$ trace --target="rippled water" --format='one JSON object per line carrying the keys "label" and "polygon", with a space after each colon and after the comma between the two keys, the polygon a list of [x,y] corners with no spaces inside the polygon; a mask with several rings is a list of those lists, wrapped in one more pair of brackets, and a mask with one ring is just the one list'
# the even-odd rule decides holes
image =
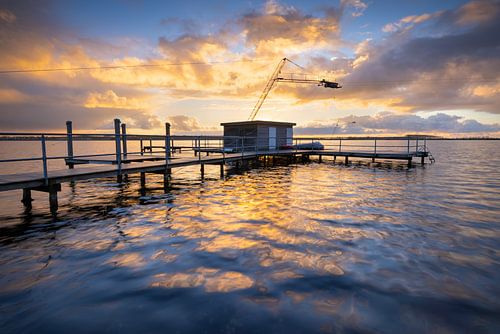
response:
{"label": "rippled water", "polygon": [[19,192],[0,193],[0,325],[3,332],[225,332],[229,333],[362,332],[500,332],[500,141],[479,142],[431,142],[430,147],[437,160],[437,164],[409,169],[395,165],[334,165],[330,162],[279,166],[233,173],[224,180],[218,180],[218,167],[207,167],[208,180],[200,182],[197,167],[173,171],[173,190],[165,194],[160,177],[148,174],[148,190],[141,194],[137,175],[120,187],[110,178],[64,186],[57,217],[48,215],[46,194],[37,194],[32,211],[23,211]]}

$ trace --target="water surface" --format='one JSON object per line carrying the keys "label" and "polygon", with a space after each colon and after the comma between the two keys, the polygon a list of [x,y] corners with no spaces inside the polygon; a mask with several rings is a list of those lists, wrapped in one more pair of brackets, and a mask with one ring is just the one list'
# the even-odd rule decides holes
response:
{"label": "water surface", "polygon": [[494,141],[468,142],[436,142],[428,143],[438,163],[407,170],[404,164],[334,166],[331,162],[278,166],[233,173],[224,180],[218,180],[218,166],[206,168],[208,179],[201,183],[197,167],[174,170],[172,191],[164,193],[161,176],[148,175],[148,189],[141,194],[137,175],[121,186],[112,178],[63,185],[57,217],[49,215],[46,194],[36,192],[32,210],[25,210],[20,203],[20,192],[0,192],[0,326],[3,332],[181,332],[193,333],[216,332],[234,333],[365,332],[465,332],[500,332],[500,170],[500,144]]}

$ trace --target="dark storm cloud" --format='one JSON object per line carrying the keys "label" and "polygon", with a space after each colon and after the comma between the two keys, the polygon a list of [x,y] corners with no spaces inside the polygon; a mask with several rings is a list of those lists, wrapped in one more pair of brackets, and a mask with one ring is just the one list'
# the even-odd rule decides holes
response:
{"label": "dark storm cloud", "polygon": [[[378,100],[390,106],[412,111],[425,110],[437,110],[470,109],[500,114],[500,33],[500,1],[475,1],[457,9],[419,17],[409,17],[402,20],[412,24],[390,33],[386,39],[380,42],[367,41],[358,47],[356,58],[350,59],[335,59],[334,64],[344,88],[334,93],[340,99],[355,99],[367,101]],[[328,91],[316,90],[309,88],[296,88],[295,94],[307,101],[317,98],[329,98],[332,93]],[[316,59],[315,64],[318,69],[328,64],[328,59]]]}

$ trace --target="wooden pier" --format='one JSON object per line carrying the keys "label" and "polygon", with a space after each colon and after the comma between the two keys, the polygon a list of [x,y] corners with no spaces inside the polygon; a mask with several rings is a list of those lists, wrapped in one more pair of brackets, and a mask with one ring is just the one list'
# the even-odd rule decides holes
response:
{"label": "wooden pier", "polygon": [[[255,138],[244,137],[232,138],[241,143],[240,148],[228,150],[223,146],[228,137],[218,136],[170,136],[170,125],[166,122],[165,135],[134,135],[126,133],[126,126],[115,119],[115,134],[74,134],[71,122],[67,122],[67,132],[63,134],[57,133],[38,134],[18,133],[0,133],[0,142],[5,143],[11,141],[38,141],[41,146],[41,157],[2,159],[0,163],[20,163],[28,161],[41,161],[41,170],[36,172],[8,174],[0,175],[0,191],[23,190],[22,201],[26,206],[31,206],[31,191],[48,192],[51,212],[56,212],[58,208],[57,196],[62,183],[116,176],[118,182],[122,182],[122,177],[131,174],[140,174],[141,187],[146,187],[146,173],[164,174],[164,185],[167,189],[171,181],[172,169],[188,166],[200,166],[200,177],[204,179],[205,165],[220,165],[220,176],[224,178],[224,168],[226,164],[240,165],[247,161],[280,157],[286,157],[291,160],[301,157],[303,161],[316,156],[321,163],[324,157],[332,157],[334,163],[339,157],[345,165],[353,158],[370,159],[373,163],[377,160],[404,160],[411,169],[413,159],[419,158],[421,164],[425,164],[425,158],[433,159],[428,150],[425,138],[396,137],[360,138],[349,139],[341,138],[293,138],[294,146],[260,151],[256,146],[248,145],[247,142],[255,142]],[[73,141],[102,141],[100,140],[114,141],[115,152],[103,154],[75,155]],[[51,156],[47,154],[46,141],[63,141],[67,143],[66,156]],[[63,160],[68,168],[49,170],[47,162],[56,159]],[[128,152],[128,144],[132,141],[140,141],[140,152]],[[321,142],[330,142],[318,150],[316,143]],[[406,145],[388,145],[389,142],[403,143]],[[369,143],[371,145],[361,145],[356,142]]]}

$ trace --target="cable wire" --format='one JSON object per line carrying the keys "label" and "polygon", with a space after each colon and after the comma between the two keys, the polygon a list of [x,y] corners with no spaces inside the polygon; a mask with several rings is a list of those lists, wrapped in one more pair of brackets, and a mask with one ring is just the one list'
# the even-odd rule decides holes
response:
{"label": "cable wire", "polygon": [[188,62],[170,63],[148,64],[122,65],[115,65],[93,66],[74,67],[66,68],[55,68],[33,69],[22,69],[0,70],[0,74],[24,73],[47,72],[70,71],[96,70],[119,69],[131,68],[152,67],[174,66],[193,65],[203,65],[208,66],[220,64],[233,63],[258,62],[270,61],[270,59],[248,59],[244,60],[221,61],[203,62]]}

